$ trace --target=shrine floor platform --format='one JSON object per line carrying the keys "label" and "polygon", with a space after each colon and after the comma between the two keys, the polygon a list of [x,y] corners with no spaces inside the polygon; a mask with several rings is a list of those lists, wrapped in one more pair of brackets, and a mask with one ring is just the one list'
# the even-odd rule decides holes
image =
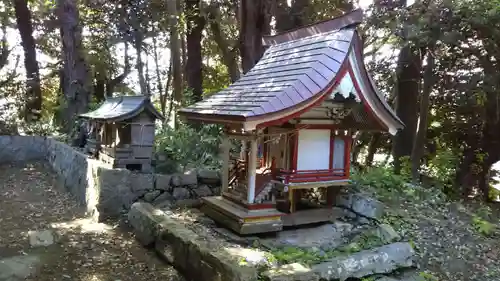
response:
{"label": "shrine floor platform", "polygon": [[343,214],[336,208],[316,208],[304,210],[300,210],[290,214],[281,212],[274,208],[254,210],[249,210],[242,206],[220,196],[204,197],[201,209],[205,214],[226,227],[242,235],[283,231],[283,227],[291,227],[303,225],[334,221]]}
{"label": "shrine floor platform", "polygon": [[201,209],[205,214],[221,224],[240,234],[251,234],[282,231],[283,226],[283,222],[281,218],[285,214],[273,208],[271,209],[249,210],[220,196],[204,197]]}

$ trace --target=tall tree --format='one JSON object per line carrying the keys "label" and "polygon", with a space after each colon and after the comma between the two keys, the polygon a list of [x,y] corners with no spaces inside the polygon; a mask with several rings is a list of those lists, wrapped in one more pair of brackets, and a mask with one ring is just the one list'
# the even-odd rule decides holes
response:
{"label": "tall tree", "polygon": [[[412,18],[406,18],[402,19],[403,27],[402,35],[403,39],[403,46],[399,54],[396,70],[396,83],[395,90],[396,112],[398,116],[405,125],[405,128],[400,131],[393,139],[393,154],[395,171],[399,172],[401,165],[400,159],[406,156],[410,156],[412,151],[418,119],[418,99],[420,91],[420,86],[422,66],[422,58],[419,46],[413,41],[409,39],[409,34]],[[406,0],[400,0],[400,7],[406,7]]]}
{"label": "tall tree", "polygon": [[[183,97],[182,59],[181,56],[181,42],[179,34],[178,19],[179,12],[177,5],[177,1],[173,0],[167,0],[167,8],[169,15],[170,41],[170,54],[172,58],[172,64],[173,102],[174,104],[169,106],[176,110],[181,104]],[[177,123],[177,118],[174,118],[174,123]]]}
{"label": "tall tree", "polygon": [[187,26],[187,36],[186,34],[187,48],[186,77],[187,86],[192,89],[194,100],[197,101],[201,100],[203,91],[202,86],[203,82],[202,67],[202,42],[203,32],[206,22],[205,17],[202,15],[200,7],[200,0],[186,0],[185,5],[186,9],[185,10]]}
{"label": "tall tree", "polygon": [[220,51],[223,63],[227,67],[231,81],[234,82],[240,77],[240,69],[238,65],[238,48],[234,46],[229,42],[227,34],[223,33],[222,27],[222,23],[221,14],[218,7],[215,2],[206,8],[209,22],[210,30],[212,32],[213,38],[217,45]]}
{"label": "tall tree", "polygon": [[140,89],[142,95],[148,95],[147,84],[146,79],[144,71],[144,64],[142,59],[143,49],[143,45],[147,29],[145,27],[145,19],[144,12],[146,10],[145,1],[136,0],[134,1],[129,1],[130,9],[130,22],[133,43],[136,53],[136,70],[137,70]]}
{"label": "tall tree", "polygon": [[82,42],[82,28],[79,21],[79,12],[76,0],[57,0],[57,13],[62,44],[62,54],[63,68],[61,85],[65,100],[63,107],[63,124],[66,132],[71,133],[77,114],[87,111],[90,98],[89,68],[85,59],[85,51]]}
{"label": "tall tree", "polygon": [[28,122],[39,119],[42,108],[42,93],[40,85],[40,80],[39,67],[36,52],[36,46],[33,34],[32,16],[28,6],[28,0],[14,0],[14,5],[17,27],[20,34],[22,47],[24,52],[24,64],[26,72],[26,101],[24,107],[24,111],[23,118]]}
{"label": "tall tree", "polygon": [[271,17],[269,1],[261,0],[241,0],[240,11],[240,55],[242,59],[242,68],[244,73],[250,70],[257,62],[261,57],[264,51],[264,48],[262,44],[262,36],[270,34],[270,23]]}

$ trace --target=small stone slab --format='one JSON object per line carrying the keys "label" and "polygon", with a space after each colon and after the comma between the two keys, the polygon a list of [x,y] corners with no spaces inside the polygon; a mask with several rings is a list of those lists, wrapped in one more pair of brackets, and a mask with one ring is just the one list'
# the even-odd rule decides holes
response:
{"label": "small stone slab", "polygon": [[375,274],[384,274],[389,273],[397,269],[412,267],[414,263],[415,252],[409,243],[398,242],[380,247],[372,250],[362,251],[346,257],[339,257],[325,263],[322,263],[312,267],[312,271],[316,272],[320,277],[328,280],[335,279],[345,280],[350,277],[359,278]]}
{"label": "small stone slab", "polygon": [[374,234],[380,238],[380,239],[386,243],[390,243],[399,241],[402,237],[395,231],[393,227],[387,224],[381,224],[377,226],[377,227]]}
{"label": "small stone slab", "polygon": [[41,262],[40,258],[38,256],[30,255],[22,256],[16,256],[4,259],[0,259],[0,281],[11,281],[24,280],[31,275],[35,273],[37,269]]}
{"label": "small stone slab", "polygon": [[[186,227],[184,222],[179,221],[169,212],[164,212],[147,203],[137,202],[132,205],[128,218],[134,233],[145,246],[155,242],[155,251],[173,265],[177,269],[183,272],[192,280],[229,280],[250,281],[257,280],[257,267],[249,265],[262,261],[253,249],[243,249],[239,247],[226,247],[213,240],[213,236],[206,236],[194,232]],[[247,265],[241,264],[244,257]]]}
{"label": "small stone slab", "polygon": [[29,231],[28,234],[29,242],[31,247],[46,247],[51,245],[54,244],[55,240],[53,231],[49,230],[43,230],[41,231]]}
{"label": "small stone slab", "polygon": [[345,280],[349,278],[360,278],[376,274],[386,274],[392,272],[397,269],[412,267],[414,264],[414,258],[415,252],[409,243],[398,242],[380,247],[375,249],[363,251],[350,255],[337,257],[327,262],[312,266],[311,268],[304,267],[296,268],[297,267],[290,268],[290,264],[264,272],[263,275],[272,281],[297,280]]}
{"label": "small stone slab", "polygon": [[164,219],[165,215],[162,211],[156,209],[151,205],[147,203],[136,202],[132,205],[130,210],[128,214],[128,220],[130,225],[132,226],[133,232],[139,242],[145,246],[148,246],[155,242],[156,234],[156,228],[159,223]]}
{"label": "small stone slab", "polygon": [[320,226],[290,230],[284,230],[276,234],[277,237],[267,238],[262,239],[265,244],[274,247],[296,246],[302,248],[312,248],[312,247],[329,249],[337,247],[344,243],[344,237],[350,234],[353,229],[353,225],[343,222],[338,221],[331,224],[325,224]]}

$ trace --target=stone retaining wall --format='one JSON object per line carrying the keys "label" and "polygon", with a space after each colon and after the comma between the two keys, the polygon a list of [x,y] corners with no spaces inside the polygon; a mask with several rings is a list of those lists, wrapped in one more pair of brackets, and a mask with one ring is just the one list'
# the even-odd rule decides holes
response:
{"label": "stone retaining wall", "polygon": [[59,176],[62,185],[75,196],[78,202],[85,205],[88,211],[93,213],[101,219],[118,216],[127,211],[134,202],[139,201],[149,202],[159,207],[167,207],[178,200],[191,199],[196,199],[203,196],[216,195],[220,193],[219,183],[220,177],[218,172],[204,170],[172,175],[135,173],[125,169],[108,169],[105,164],[89,157],[81,152],[65,144],[50,138],[33,136],[0,136],[0,164],[39,160],[45,160]]}

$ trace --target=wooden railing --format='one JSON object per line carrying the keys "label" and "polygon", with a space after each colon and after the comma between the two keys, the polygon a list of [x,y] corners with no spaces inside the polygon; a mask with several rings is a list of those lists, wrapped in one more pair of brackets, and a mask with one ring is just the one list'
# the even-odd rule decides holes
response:
{"label": "wooden railing", "polygon": [[246,162],[240,159],[232,159],[235,163],[233,167],[229,172],[229,186],[232,186],[239,177],[246,172]]}
{"label": "wooden railing", "polygon": [[275,174],[276,180],[282,180],[284,184],[293,183],[314,182],[347,179],[348,175],[343,167],[338,169],[311,170],[280,170]]}

